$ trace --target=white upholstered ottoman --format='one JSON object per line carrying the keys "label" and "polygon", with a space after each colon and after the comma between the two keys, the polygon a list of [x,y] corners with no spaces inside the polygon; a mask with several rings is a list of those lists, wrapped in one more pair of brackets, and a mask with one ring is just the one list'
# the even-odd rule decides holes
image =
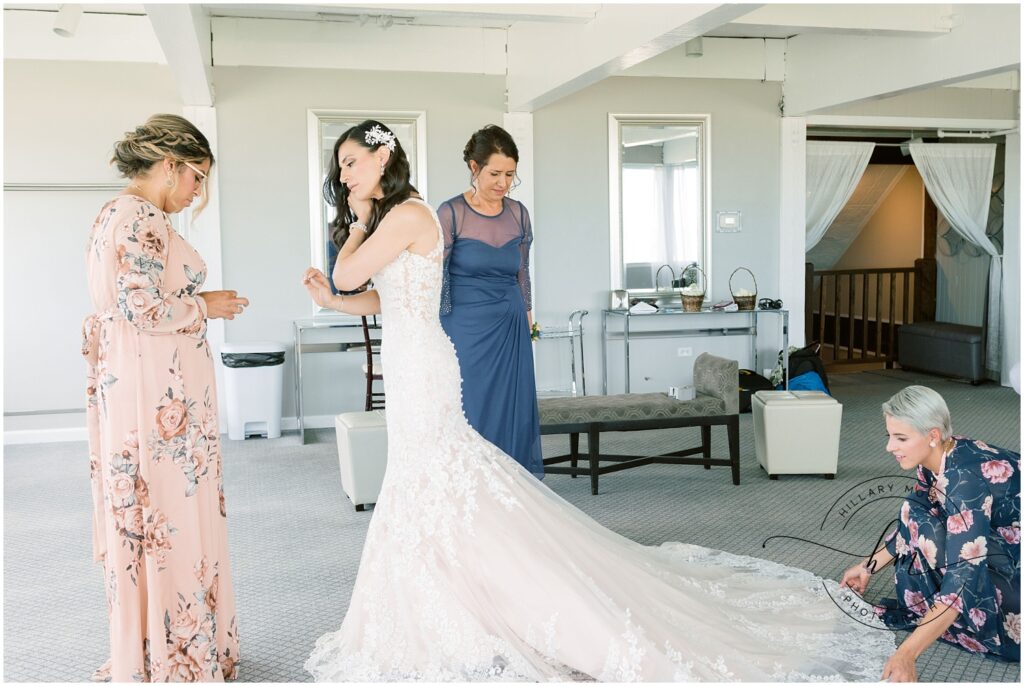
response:
{"label": "white upholstered ottoman", "polygon": [[382,409],[368,412],[353,412],[338,414],[335,421],[342,487],[358,511],[363,511],[366,504],[372,504],[376,502],[385,474],[387,459],[387,441],[385,413]]}
{"label": "white upholstered ottoman", "polygon": [[773,481],[780,474],[820,474],[829,479],[833,479],[837,471],[842,408],[841,404],[826,393],[814,391],[759,391],[753,395],[752,407],[755,435],[755,448],[758,461]]}

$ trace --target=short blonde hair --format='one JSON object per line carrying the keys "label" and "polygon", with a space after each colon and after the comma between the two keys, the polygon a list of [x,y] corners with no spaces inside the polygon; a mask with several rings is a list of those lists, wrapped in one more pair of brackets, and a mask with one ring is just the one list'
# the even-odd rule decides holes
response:
{"label": "short blonde hair", "polygon": [[932,429],[938,429],[944,441],[952,436],[951,418],[947,404],[940,394],[928,387],[913,384],[901,390],[881,406],[883,414],[907,423],[924,436]]}
{"label": "short blonde hair", "polygon": [[[213,165],[214,157],[208,140],[196,126],[181,116],[170,114],[155,114],[115,143],[111,163],[116,165],[122,176],[131,179],[144,175],[156,164],[167,158],[174,160],[176,164],[188,163],[199,164],[207,160]],[[204,183],[200,200],[193,213],[198,215],[208,202],[207,188]]]}

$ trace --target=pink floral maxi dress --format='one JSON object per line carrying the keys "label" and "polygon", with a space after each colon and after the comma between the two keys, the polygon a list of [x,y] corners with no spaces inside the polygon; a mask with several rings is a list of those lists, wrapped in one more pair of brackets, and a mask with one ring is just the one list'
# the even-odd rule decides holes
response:
{"label": "pink floral maxi dress", "polygon": [[83,352],[88,364],[87,409],[93,501],[93,544],[95,560],[103,564],[109,619],[111,659],[109,676],[115,681],[219,681],[234,678],[239,652],[222,483],[222,468],[214,368],[206,338],[206,304],[198,295],[207,269],[199,254],[173,229],[161,209],[137,196],[122,195],[104,205],[93,225],[87,250],[88,285],[95,313],[86,318],[83,329]]}

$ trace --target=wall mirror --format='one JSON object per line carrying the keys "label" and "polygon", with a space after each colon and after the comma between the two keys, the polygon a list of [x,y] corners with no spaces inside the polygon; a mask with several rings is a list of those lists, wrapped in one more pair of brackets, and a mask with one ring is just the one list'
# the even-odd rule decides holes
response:
{"label": "wall mirror", "polygon": [[[631,297],[667,296],[674,279],[679,280],[688,266],[697,263],[707,276],[706,303],[710,298],[711,262],[710,215],[710,115],[636,115],[610,114],[609,119],[610,229],[612,290],[627,289]],[[687,271],[687,278],[701,278],[697,269]],[[678,288],[674,288],[674,297],[678,298]]]}
{"label": "wall mirror", "polygon": [[[337,253],[330,238],[328,224],[334,215],[334,209],[324,201],[322,189],[334,145],[340,135],[350,128],[368,119],[380,121],[394,132],[409,158],[411,182],[423,197],[427,199],[426,148],[426,113],[422,111],[382,111],[309,109],[308,114],[308,140],[311,264],[318,266],[330,277]],[[336,314],[313,304],[315,315]]]}

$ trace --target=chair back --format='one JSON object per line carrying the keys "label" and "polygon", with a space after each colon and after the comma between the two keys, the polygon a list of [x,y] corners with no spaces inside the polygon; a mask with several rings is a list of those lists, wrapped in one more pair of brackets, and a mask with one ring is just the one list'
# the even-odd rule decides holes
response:
{"label": "chair back", "polygon": [[371,328],[379,333],[380,327],[376,314],[370,317],[362,316],[361,321],[366,359],[364,367],[365,372],[366,388],[364,410],[368,411],[385,408],[385,395],[383,391],[374,391],[374,381],[383,381],[383,371],[379,363],[379,359],[381,339],[372,337]]}

